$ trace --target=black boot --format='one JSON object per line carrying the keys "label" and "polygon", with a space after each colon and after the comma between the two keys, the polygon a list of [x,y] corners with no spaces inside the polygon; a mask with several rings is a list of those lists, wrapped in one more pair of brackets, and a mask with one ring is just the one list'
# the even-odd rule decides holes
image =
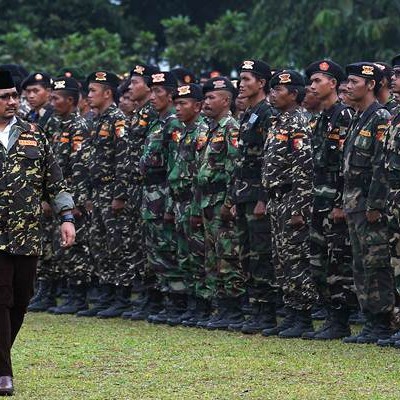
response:
{"label": "black boot", "polygon": [[244,323],[244,316],[241,304],[240,298],[225,298],[218,301],[217,316],[215,320],[211,321],[207,324],[206,328],[210,330],[214,330],[218,329],[223,330],[228,330],[229,325],[233,324]]}
{"label": "black boot", "polygon": [[148,299],[147,296],[147,291],[142,291],[144,292],[140,292],[137,298],[131,301],[131,307],[129,310],[122,313],[121,316],[122,319],[131,319],[132,313],[137,312],[140,308],[144,306]]}
{"label": "black boot", "polygon": [[114,302],[106,309],[98,313],[96,317],[103,319],[109,318],[113,318],[121,316],[123,312],[129,311],[131,308],[131,303],[130,299],[131,295],[131,288],[127,286],[123,286],[116,289],[116,294]]}
{"label": "black boot", "polygon": [[80,311],[76,313],[77,317],[93,317],[97,315],[97,313],[106,309],[112,304],[115,294],[115,287],[110,284],[104,284],[99,286],[99,292],[100,294],[96,303],[94,303],[93,307],[86,310]]}
{"label": "black boot", "polygon": [[262,335],[267,337],[271,336],[275,336],[279,334],[282,331],[290,327],[294,324],[296,316],[296,313],[294,309],[287,307],[285,307],[285,316],[281,323],[274,327],[262,330]]}
{"label": "black boot", "polygon": [[195,327],[199,321],[204,321],[210,318],[211,313],[212,309],[210,300],[202,298],[196,297],[195,300],[195,306],[194,308],[192,317],[186,320],[182,320],[181,324],[184,326],[189,327]]}
{"label": "black boot", "polygon": [[313,330],[312,320],[311,315],[311,310],[303,310],[301,311],[296,311],[296,315],[294,324],[286,329],[279,332],[278,336],[281,338],[300,338],[305,332],[309,332]]}
{"label": "black boot", "polygon": [[383,347],[395,346],[396,342],[399,342],[400,340],[400,331],[396,331],[391,337],[387,339],[382,339],[382,338],[377,341],[377,345]]}
{"label": "black boot", "polygon": [[313,339],[318,340],[330,340],[341,339],[347,337],[351,335],[351,331],[349,323],[349,311],[344,307],[338,309],[331,309],[329,312],[329,324],[326,325],[325,329],[321,329],[314,335]]}
{"label": "black boot", "polygon": [[39,282],[38,295],[35,302],[31,303],[28,307],[28,311],[33,312],[43,312],[48,310],[48,309],[57,305],[56,298],[56,282],[54,281],[41,280]]}
{"label": "black boot", "polygon": [[357,334],[346,337],[342,340],[342,342],[348,344],[348,343],[352,344],[356,344],[357,343],[359,338],[363,337],[368,336],[370,335],[372,331],[374,326],[374,322],[372,318],[372,315],[368,313],[365,313],[366,318],[366,322],[360,332]]}
{"label": "black boot", "polygon": [[147,290],[146,302],[144,302],[141,306],[137,308],[137,310],[132,312],[130,319],[133,320],[146,320],[149,315],[158,313],[162,310],[163,306],[163,296],[161,292],[157,289],[152,288]]}
{"label": "black boot", "polygon": [[86,287],[83,283],[79,285],[70,285],[69,290],[69,301],[53,310],[53,313],[58,315],[67,314],[75,314],[80,311],[88,310],[88,304],[86,300]]}
{"label": "black boot", "polygon": [[318,304],[312,308],[312,312],[311,316],[313,320],[325,320],[328,316],[328,311],[326,307],[322,304]]}
{"label": "black boot", "polygon": [[173,302],[173,307],[170,311],[167,321],[167,325],[174,326],[180,325],[183,320],[189,318],[193,315],[193,305],[191,305],[186,294],[181,293],[173,294],[172,304]]}
{"label": "black boot", "polygon": [[247,334],[254,334],[262,331],[266,329],[270,329],[276,327],[277,323],[276,317],[275,304],[262,302],[258,303],[256,302],[253,312],[251,316],[248,320],[244,322],[242,327],[241,332]]}
{"label": "black boot", "polygon": [[351,314],[349,318],[349,323],[352,324],[362,325],[366,324],[367,321],[366,316],[361,310],[357,310],[352,313]]}
{"label": "black boot", "polygon": [[380,340],[385,340],[390,338],[394,334],[394,330],[392,324],[393,315],[390,311],[389,313],[382,313],[373,315],[372,319],[373,323],[371,332],[365,335],[358,337],[357,344],[372,344],[376,343]]}

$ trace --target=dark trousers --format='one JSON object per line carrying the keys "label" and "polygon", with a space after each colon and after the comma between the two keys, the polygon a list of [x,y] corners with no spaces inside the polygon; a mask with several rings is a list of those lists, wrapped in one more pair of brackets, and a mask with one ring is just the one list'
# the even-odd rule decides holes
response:
{"label": "dark trousers", "polygon": [[38,257],[34,256],[27,256],[11,255],[0,250],[0,376],[12,376],[11,352],[11,348],[20,329],[24,318],[29,301],[33,293],[33,285],[36,272],[36,268]]}

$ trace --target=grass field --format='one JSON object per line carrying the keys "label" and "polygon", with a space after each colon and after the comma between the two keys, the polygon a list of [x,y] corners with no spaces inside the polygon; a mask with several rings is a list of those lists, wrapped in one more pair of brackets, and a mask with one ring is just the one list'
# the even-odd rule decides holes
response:
{"label": "grass field", "polygon": [[151,325],[144,322],[135,323],[118,319],[114,320],[80,319],[73,316],[62,317],[45,314],[28,314],[25,324],[15,345],[13,353],[16,394],[15,399],[49,399],[53,400],[74,399],[358,399],[400,399],[400,352],[393,349],[381,349],[372,345],[344,345],[338,341],[321,343],[301,340],[268,339],[260,336],[248,336],[226,332]]}

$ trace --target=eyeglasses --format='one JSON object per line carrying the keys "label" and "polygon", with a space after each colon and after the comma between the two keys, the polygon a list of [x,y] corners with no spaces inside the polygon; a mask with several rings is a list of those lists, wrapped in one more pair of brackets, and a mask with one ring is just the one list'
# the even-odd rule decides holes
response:
{"label": "eyeglasses", "polygon": [[19,98],[19,94],[16,92],[11,92],[13,93],[8,93],[1,95],[0,96],[0,100],[7,101],[11,100],[9,99],[17,100]]}

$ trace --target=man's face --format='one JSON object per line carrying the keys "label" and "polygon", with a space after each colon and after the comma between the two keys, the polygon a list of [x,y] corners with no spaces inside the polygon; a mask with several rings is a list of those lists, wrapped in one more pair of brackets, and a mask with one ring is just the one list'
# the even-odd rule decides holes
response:
{"label": "man's face", "polygon": [[320,101],[316,94],[312,91],[310,86],[306,86],[305,96],[303,100],[302,105],[307,111],[312,112],[316,111],[319,109],[320,105]]}
{"label": "man's face", "polygon": [[270,98],[271,104],[275,107],[280,110],[282,110],[286,109],[292,105],[294,101],[293,97],[294,95],[290,93],[289,92],[285,85],[277,85],[271,90],[270,94]]}
{"label": "man's face", "polygon": [[152,105],[157,112],[161,112],[166,110],[169,106],[171,103],[171,95],[164,87],[160,86],[153,86],[151,89],[150,101]]}
{"label": "man's face", "polygon": [[40,84],[36,84],[34,85],[28,85],[25,90],[25,95],[28,102],[31,108],[38,110],[48,102],[50,97],[50,89],[45,88],[41,85]]}
{"label": "man's face", "polygon": [[15,87],[10,89],[0,89],[0,119],[10,119],[15,116],[18,110],[19,104],[19,95]]}
{"label": "man's face", "polygon": [[131,96],[133,101],[139,101],[146,97],[150,91],[150,90],[145,82],[144,77],[132,75],[130,83],[129,88]]}
{"label": "man's face", "polygon": [[135,110],[136,104],[132,99],[130,92],[125,92],[119,99],[119,109],[127,115],[129,115]]}
{"label": "man's face", "polygon": [[51,105],[53,106],[55,113],[61,116],[65,116],[66,115],[70,112],[72,103],[71,97],[61,95],[59,91],[53,91],[51,95]]}
{"label": "man's face", "polygon": [[248,72],[241,72],[240,75],[239,94],[243,97],[250,97],[254,96],[258,94],[262,88],[262,81],[261,81],[255,77],[252,73]]}
{"label": "man's face", "polygon": [[97,108],[102,109],[107,99],[105,95],[106,90],[105,89],[103,85],[98,83],[90,83],[89,86],[88,98],[88,102],[91,108]]}
{"label": "man's face", "polygon": [[228,98],[229,100],[229,95],[224,91],[212,91],[205,94],[204,106],[203,108],[205,115],[211,118],[214,118],[220,115],[226,108],[229,103]]}
{"label": "man's face", "polygon": [[240,112],[246,110],[248,106],[248,98],[246,97],[241,97],[243,96],[239,94],[236,98],[235,100],[236,110]]}
{"label": "man's face", "polygon": [[347,86],[348,96],[349,100],[356,103],[362,101],[364,98],[368,93],[370,91],[366,79],[358,76],[353,75],[349,75],[347,82]]}
{"label": "man's face", "polygon": [[391,86],[393,93],[395,93],[400,94],[400,68],[394,68],[391,82]]}
{"label": "man's face", "polygon": [[194,100],[196,99],[184,98],[177,98],[174,102],[177,117],[182,123],[187,123],[193,120],[197,116],[201,109],[201,102]]}
{"label": "man's face", "polygon": [[[332,94],[333,90],[336,90],[336,81],[322,73],[315,73],[310,77],[311,82],[310,91],[318,98],[316,99],[322,100],[326,98]],[[309,91],[306,91],[306,95],[307,93]]]}

